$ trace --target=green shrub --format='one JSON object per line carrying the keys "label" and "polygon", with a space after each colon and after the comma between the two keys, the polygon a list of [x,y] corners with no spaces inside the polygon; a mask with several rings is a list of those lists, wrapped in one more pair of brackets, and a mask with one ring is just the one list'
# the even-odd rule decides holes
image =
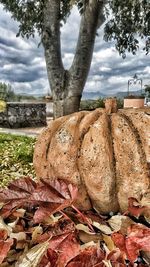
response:
{"label": "green shrub", "polygon": [[[80,106],[80,110],[90,110],[88,111],[92,110],[91,111],[97,108],[104,108],[105,106],[105,98],[100,98],[96,100],[82,100]],[[123,108],[123,99],[117,98],[116,97],[117,103],[117,105],[119,109]]]}
{"label": "green shrub", "polygon": [[82,100],[80,104],[80,110],[93,110],[97,108],[104,108],[104,99],[100,98],[96,100]]}
{"label": "green shrub", "polygon": [[1,100],[0,101],[0,112],[4,112],[6,108],[6,104],[7,105],[5,101]]}

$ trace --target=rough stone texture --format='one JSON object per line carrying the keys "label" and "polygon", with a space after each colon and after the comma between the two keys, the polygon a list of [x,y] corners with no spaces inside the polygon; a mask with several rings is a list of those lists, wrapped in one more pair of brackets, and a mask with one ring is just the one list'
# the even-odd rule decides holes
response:
{"label": "rough stone texture", "polygon": [[0,127],[13,128],[30,127],[45,126],[46,124],[46,104],[44,103],[24,103],[16,102],[18,103],[11,102],[13,103],[9,102],[8,101],[6,110],[4,112],[0,112]]}
{"label": "rough stone texture", "polygon": [[77,203],[80,208],[85,209],[89,209],[92,203],[96,210],[103,213],[107,213],[111,211],[126,211],[128,203],[128,197],[135,197],[140,200],[143,197],[147,199],[150,191],[150,182],[148,165],[150,161],[150,108],[135,110],[136,109],[120,110],[114,114],[113,107],[109,109],[97,109],[91,112],[79,112],[53,121],[42,133],[39,137],[35,147],[34,162],[37,177],[56,178],[60,178],[68,180],[78,186],[79,190],[79,197]]}

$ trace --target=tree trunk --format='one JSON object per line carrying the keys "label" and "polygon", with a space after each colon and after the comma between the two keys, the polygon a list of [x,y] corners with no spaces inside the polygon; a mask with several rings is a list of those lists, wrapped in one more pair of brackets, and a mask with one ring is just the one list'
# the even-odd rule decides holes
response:
{"label": "tree trunk", "polygon": [[92,58],[97,28],[104,22],[103,13],[104,1],[90,0],[88,4],[85,5],[84,11],[82,15],[78,40],[75,54],[73,62],[69,70],[65,70],[62,61],[61,55],[60,34],[60,0],[47,0],[44,12],[44,16],[42,41],[44,46],[48,77],[52,93],[54,104],[54,118],[55,118],[75,112],[79,110],[81,96],[86,82],[90,67]]}
{"label": "tree trunk", "polygon": [[53,101],[53,111],[55,116],[53,117],[55,118],[70,114],[75,112],[79,111],[80,103],[81,96],[68,96],[61,100],[59,99]]}

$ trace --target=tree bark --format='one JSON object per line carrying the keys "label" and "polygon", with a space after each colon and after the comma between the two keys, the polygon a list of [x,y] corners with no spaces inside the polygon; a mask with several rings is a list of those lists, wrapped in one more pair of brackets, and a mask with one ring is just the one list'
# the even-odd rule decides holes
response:
{"label": "tree bark", "polygon": [[104,22],[103,17],[103,13],[104,1],[93,0],[89,0],[89,2],[85,7],[81,19],[79,35],[75,54],[74,59],[71,66],[69,70],[65,70],[62,61],[61,53],[60,30],[60,0],[47,0],[44,12],[44,16],[43,31],[42,40],[45,51],[45,55],[47,68],[48,77],[52,93],[54,105],[54,118],[69,114],[78,111],[80,105],[80,101],[87,77],[89,72],[92,59],[93,52],[97,28]]}

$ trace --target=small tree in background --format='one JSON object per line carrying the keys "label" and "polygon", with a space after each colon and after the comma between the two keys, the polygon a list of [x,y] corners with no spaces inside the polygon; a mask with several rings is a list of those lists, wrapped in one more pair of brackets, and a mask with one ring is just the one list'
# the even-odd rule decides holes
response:
{"label": "small tree in background", "polygon": [[148,98],[150,98],[150,83],[149,85],[145,85],[145,96]]}
{"label": "small tree in background", "polygon": [[2,100],[6,101],[11,98],[14,94],[14,93],[10,84],[8,84],[0,82],[0,100]]}

